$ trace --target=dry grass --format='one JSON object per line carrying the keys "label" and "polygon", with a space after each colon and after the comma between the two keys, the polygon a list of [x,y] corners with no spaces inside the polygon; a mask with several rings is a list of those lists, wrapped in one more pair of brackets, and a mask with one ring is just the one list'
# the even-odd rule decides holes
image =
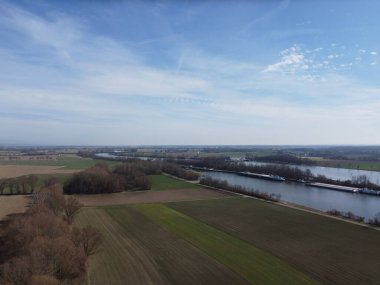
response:
{"label": "dry grass", "polygon": [[29,201],[29,199],[27,195],[13,195],[11,196],[0,196],[0,220],[4,219],[7,215],[11,214],[20,213],[24,212]]}
{"label": "dry grass", "polygon": [[228,195],[221,192],[205,189],[195,188],[193,189],[180,189],[173,191],[146,191],[130,192],[126,192],[107,194],[85,195],[72,195],[77,199],[85,206],[105,206],[129,204],[148,203],[181,201],[198,200],[221,198],[225,197]]}
{"label": "dry grass", "polygon": [[78,171],[79,170],[67,169],[62,169],[62,167],[52,166],[43,166],[21,165],[0,165],[0,179],[3,178],[9,178],[16,177],[33,174],[54,174],[73,173]]}

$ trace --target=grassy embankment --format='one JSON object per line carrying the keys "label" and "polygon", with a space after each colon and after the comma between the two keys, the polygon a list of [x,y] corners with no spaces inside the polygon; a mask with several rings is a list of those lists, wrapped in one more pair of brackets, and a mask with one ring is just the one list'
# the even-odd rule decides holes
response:
{"label": "grassy embankment", "polygon": [[150,177],[152,184],[151,190],[156,191],[161,191],[172,190],[181,189],[196,188],[200,188],[200,186],[184,181],[180,180],[164,175],[151,175]]}

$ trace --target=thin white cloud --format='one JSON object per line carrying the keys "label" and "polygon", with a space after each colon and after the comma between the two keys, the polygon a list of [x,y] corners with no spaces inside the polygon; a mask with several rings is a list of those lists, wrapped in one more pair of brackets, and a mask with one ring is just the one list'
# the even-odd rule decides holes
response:
{"label": "thin white cloud", "polygon": [[283,73],[288,74],[288,73],[293,74],[300,70],[305,70],[309,68],[308,61],[298,45],[295,45],[290,48],[284,50],[280,52],[281,56],[282,56],[280,61],[276,63],[267,66],[262,72],[279,72]]}

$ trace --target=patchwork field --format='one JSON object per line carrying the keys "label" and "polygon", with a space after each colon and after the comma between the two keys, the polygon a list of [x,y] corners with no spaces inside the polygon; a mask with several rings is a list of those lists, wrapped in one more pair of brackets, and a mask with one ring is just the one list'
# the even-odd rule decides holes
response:
{"label": "patchwork field", "polygon": [[106,241],[100,252],[90,263],[89,284],[291,284],[379,284],[380,279],[379,248],[380,233],[370,229],[324,217],[248,198],[229,197],[221,199],[167,203],[142,204],[100,207],[88,207],[81,211],[77,221],[81,225],[93,225],[104,233]]}
{"label": "patchwork field", "polygon": [[228,268],[178,236],[167,231],[146,217],[133,207],[123,206],[125,207],[95,208],[86,208],[78,218],[79,225],[93,224],[105,234],[106,239],[101,251],[91,263],[89,270],[89,284],[93,285],[102,284],[111,284],[115,285],[128,284],[224,284],[248,284],[243,279]]}
{"label": "patchwork field", "polygon": [[[304,284],[332,284],[344,285],[369,284],[380,284],[380,248],[378,244],[380,240],[380,232],[364,227],[267,202],[238,196],[204,188],[166,176],[152,176],[152,190],[93,195],[75,195],[85,206],[78,215],[76,222],[79,226],[91,225],[99,229],[105,235],[105,241],[99,253],[91,258],[89,265],[88,285],[104,284],[255,284],[287,284],[291,285]],[[23,211],[28,201],[23,195],[0,197],[0,219],[10,213]],[[67,179],[66,174],[62,174],[61,180]]]}
{"label": "patchwork field", "polygon": [[76,156],[62,156],[57,159],[49,160],[0,160],[0,165],[9,165],[32,166],[49,166],[62,167],[66,169],[83,169],[91,167],[99,163],[105,163],[112,167],[120,163],[116,161],[103,160],[99,159],[83,158]]}
{"label": "patchwork field", "polygon": [[174,203],[166,204],[171,208],[256,246],[261,249],[278,257],[312,277],[319,280],[324,284],[380,284],[380,249],[379,245],[380,239],[380,232],[374,230],[329,218],[252,199],[242,198],[234,198],[209,201],[198,201],[183,203]]}

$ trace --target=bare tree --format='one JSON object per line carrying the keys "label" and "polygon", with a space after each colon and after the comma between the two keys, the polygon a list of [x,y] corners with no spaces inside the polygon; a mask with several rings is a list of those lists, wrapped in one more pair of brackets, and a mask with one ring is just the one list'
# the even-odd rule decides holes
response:
{"label": "bare tree", "polygon": [[73,237],[76,239],[76,243],[79,243],[82,247],[86,255],[89,256],[96,253],[103,242],[104,238],[102,234],[96,229],[90,226],[88,226],[80,230],[75,231],[74,234],[77,236]]}
{"label": "bare tree", "polygon": [[7,185],[8,184],[6,179],[0,179],[0,194],[3,194],[5,189]]}
{"label": "bare tree", "polygon": [[64,211],[65,217],[67,222],[70,224],[73,222],[75,216],[79,211],[81,209],[82,205],[78,200],[72,197],[69,197],[66,201]]}
{"label": "bare tree", "polygon": [[28,178],[29,185],[32,193],[34,193],[35,189],[36,186],[38,181],[38,177],[37,176],[32,174],[32,176],[31,174]]}

